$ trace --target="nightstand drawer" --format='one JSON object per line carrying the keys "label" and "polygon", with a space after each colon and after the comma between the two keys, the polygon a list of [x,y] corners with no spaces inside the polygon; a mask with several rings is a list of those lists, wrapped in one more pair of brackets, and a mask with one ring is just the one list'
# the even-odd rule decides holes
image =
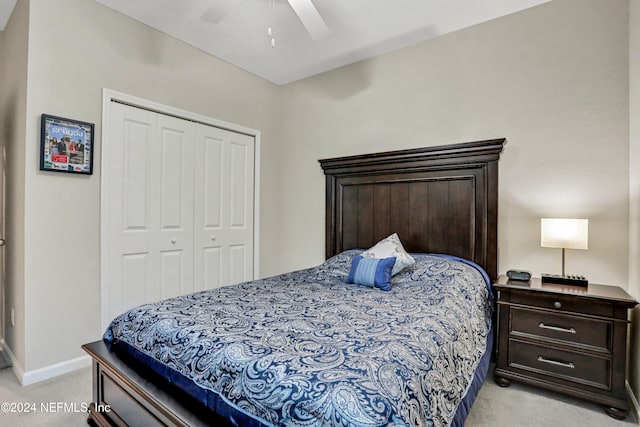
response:
{"label": "nightstand drawer", "polygon": [[621,288],[590,283],[586,289],[543,282],[536,277],[526,282],[511,281],[505,276],[500,276],[493,285],[497,293],[497,342],[495,356],[494,378],[499,386],[506,387],[513,381],[520,381],[602,404],[609,415],[617,419],[624,418],[629,408],[625,384],[628,328],[628,311],[638,303]]}
{"label": "nightstand drawer", "polygon": [[561,295],[551,295],[547,294],[535,295],[528,293],[512,293],[510,297],[510,302],[516,304],[528,305],[542,308],[553,309],[560,311],[573,312],[599,316],[610,317],[614,317],[614,308],[613,304],[591,301],[583,301]]}
{"label": "nightstand drawer", "polygon": [[602,358],[543,346],[509,339],[509,366],[569,381],[607,390],[611,389],[611,361],[607,358]]}
{"label": "nightstand drawer", "polygon": [[516,307],[511,307],[510,333],[516,335],[532,336],[538,338],[551,339],[572,344],[588,346],[598,351],[611,352],[611,344],[612,322],[586,318],[568,314],[544,312]]}

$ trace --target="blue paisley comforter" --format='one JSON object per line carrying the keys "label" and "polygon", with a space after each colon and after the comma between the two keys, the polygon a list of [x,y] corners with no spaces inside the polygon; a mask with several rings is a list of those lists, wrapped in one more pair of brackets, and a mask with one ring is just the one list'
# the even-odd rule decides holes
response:
{"label": "blue paisley comforter", "polygon": [[202,401],[238,425],[337,426],[446,426],[450,424],[487,347],[492,308],[488,283],[474,266],[448,257],[425,255],[416,255],[417,263],[395,276],[391,291],[345,283],[353,257],[360,251],[348,251],[334,257],[317,267],[261,280],[192,294],[134,308],[113,320],[104,335],[105,340],[126,349],[186,389],[202,390]]}

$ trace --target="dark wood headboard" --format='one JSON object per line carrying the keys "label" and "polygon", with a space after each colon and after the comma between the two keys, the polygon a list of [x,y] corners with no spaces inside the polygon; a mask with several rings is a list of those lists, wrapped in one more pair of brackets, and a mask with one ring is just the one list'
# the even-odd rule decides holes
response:
{"label": "dark wood headboard", "polygon": [[506,139],[491,140],[327,159],[319,160],[326,176],[326,256],[330,257],[347,249],[367,248],[396,231],[408,252],[446,253],[472,260],[484,268],[493,281],[497,276],[498,161]]}

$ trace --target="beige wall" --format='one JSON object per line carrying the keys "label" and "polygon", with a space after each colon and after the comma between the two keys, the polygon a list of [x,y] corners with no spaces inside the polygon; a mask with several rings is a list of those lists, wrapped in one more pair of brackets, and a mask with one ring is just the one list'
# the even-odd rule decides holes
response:
{"label": "beige wall", "polygon": [[[627,0],[560,0],[279,88],[93,2],[84,0],[30,0],[20,0],[4,36],[4,58],[16,58],[1,87],[0,100],[12,108],[3,115],[11,165],[8,221],[11,232],[7,305],[17,306],[17,327],[7,329],[7,341],[28,372],[82,355],[79,344],[100,337],[99,315],[101,92],[104,87],[256,129],[262,130],[261,217],[261,276],[319,263],[324,257],[324,181],[318,158],[500,137],[509,138],[500,166],[500,271],[516,267],[539,273],[560,271],[560,251],[539,248],[539,218],[546,215],[590,217],[590,250],[568,252],[567,270],[584,274],[592,281],[627,286],[629,234],[629,49]],[[97,138],[94,176],[76,176],[38,171],[39,122],[42,112],[96,123]],[[79,260],[70,275],[58,273],[71,260]],[[50,21],[69,31],[47,31]],[[27,39],[29,50],[27,95]]]}
{"label": "beige wall", "polygon": [[627,286],[628,249],[628,4],[626,0],[559,0],[295,83],[285,86],[284,111],[285,120],[281,174],[282,215],[279,229],[289,250],[280,265],[282,270],[312,265],[323,259],[324,205],[323,176],[316,159],[336,156],[501,137],[509,139],[500,164],[499,223],[499,269],[522,268],[535,272],[560,273],[561,250],[539,247],[539,218],[547,216],[585,217],[590,219],[589,251],[568,251],[567,272],[582,273],[594,282]]}
{"label": "beige wall", "polygon": [[[592,282],[619,285],[640,299],[640,91],[640,5],[638,1],[558,0],[541,6],[285,86],[283,166],[281,170],[283,213],[279,228],[290,251],[280,264],[280,270],[304,267],[322,261],[324,222],[323,176],[316,160],[320,158],[500,137],[509,139],[500,163],[499,271],[520,267],[537,273],[560,273],[560,250],[539,248],[539,218],[549,216],[590,218],[589,250],[567,252],[567,271],[585,274]],[[632,329],[631,381],[635,396],[640,396],[640,308]],[[629,2],[632,10],[632,47],[629,46]],[[631,84],[631,111],[629,115],[629,80]]]}
{"label": "beige wall", "polygon": [[[261,218],[261,248],[275,247],[275,181],[280,123],[280,90],[276,86],[115,12],[93,1],[79,0],[31,0],[31,16],[28,103],[26,121],[26,228],[25,241],[27,278],[25,288],[27,305],[25,370],[30,371],[81,356],[80,344],[100,338],[100,171],[102,89],[107,88],[262,131]],[[96,123],[96,147],[93,176],[78,176],[38,171],[38,144],[42,112]],[[269,274],[271,251],[263,249],[261,260],[261,274]],[[50,31],[52,21],[56,23],[56,31]]]}
{"label": "beige wall", "polygon": [[[636,299],[640,301],[640,2],[636,0],[630,2],[630,40],[629,49],[630,71],[630,153],[629,158],[630,186],[629,278],[629,291]],[[631,329],[630,375],[629,381],[637,402],[640,397],[640,307],[636,307],[633,313],[633,321]]]}
{"label": "beige wall", "polygon": [[[19,0],[8,24],[0,40],[2,47],[0,66],[0,123],[0,135],[5,151],[1,154],[5,160],[5,171],[7,183],[5,195],[6,209],[5,225],[7,246],[4,247],[6,266],[5,285],[5,341],[17,359],[17,369],[21,370],[25,365],[25,316],[26,308],[25,295],[24,244],[25,222],[25,145],[27,86],[27,63],[29,20],[29,0]],[[16,327],[10,326],[10,307],[15,307]]]}

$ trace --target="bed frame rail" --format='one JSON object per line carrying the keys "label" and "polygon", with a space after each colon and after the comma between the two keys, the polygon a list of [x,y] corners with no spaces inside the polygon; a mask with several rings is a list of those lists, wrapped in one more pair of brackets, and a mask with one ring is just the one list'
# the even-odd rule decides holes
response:
{"label": "bed frame rail", "polygon": [[100,426],[173,426],[177,427],[230,426],[228,422],[212,413],[209,409],[149,370],[145,370],[138,361],[117,352],[103,341],[97,341],[81,346],[93,359],[93,401],[90,405],[88,424]]}

